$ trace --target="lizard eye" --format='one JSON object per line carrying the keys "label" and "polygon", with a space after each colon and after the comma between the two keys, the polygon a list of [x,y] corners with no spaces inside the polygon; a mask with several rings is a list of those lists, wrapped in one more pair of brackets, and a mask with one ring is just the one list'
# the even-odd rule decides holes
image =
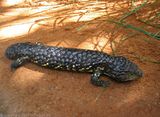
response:
{"label": "lizard eye", "polygon": [[130,80],[133,80],[139,78],[136,74],[132,73],[128,73],[127,75],[128,79],[127,77],[128,81]]}
{"label": "lizard eye", "polygon": [[132,73],[128,73],[129,78],[130,77],[134,76],[136,75]]}

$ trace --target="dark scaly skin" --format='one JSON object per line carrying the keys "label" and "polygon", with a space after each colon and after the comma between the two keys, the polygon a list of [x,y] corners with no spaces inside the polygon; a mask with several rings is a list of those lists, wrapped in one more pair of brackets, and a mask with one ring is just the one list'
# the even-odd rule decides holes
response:
{"label": "dark scaly skin", "polygon": [[137,65],[125,58],[121,56],[111,56],[105,53],[97,51],[88,50],[80,49],[66,48],[51,46],[44,45],[40,43],[36,43],[36,44],[28,42],[24,43],[20,43],[14,44],[7,48],[6,53],[5,52],[6,57],[12,60],[14,60],[10,68],[15,69],[19,67],[28,62],[31,62],[41,66],[62,70],[77,71],[84,72],[88,72],[92,73],[91,78],[91,83],[97,86],[100,86],[105,87],[109,85],[108,81],[101,80],[100,77],[101,75],[105,75],[117,81],[123,82],[128,81],[134,80],[139,78],[142,77],[143,72],[139,69]]}

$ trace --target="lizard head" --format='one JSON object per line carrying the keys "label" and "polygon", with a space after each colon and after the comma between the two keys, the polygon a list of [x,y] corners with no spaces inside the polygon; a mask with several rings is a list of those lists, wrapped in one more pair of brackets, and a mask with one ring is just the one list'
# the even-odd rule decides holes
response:
{"label": "lizard head", "polygon": [[30,42],[27,42],[23,43],[18,43],[11,45],[6,49],[5,54],[8,59],[10,59],[14,60],[24,55],[26,52],[25,50],[31,46],[31,43]]}
{"label": "lizard head", "polygon": [[143,72],[136,64],[125,58],[120,56],[116,56],[118,57],[115,57],[111,64],[107,65],[109,66],[109,69],[106,69],[106,72],[104,74],[108,75],[107,76],[111,77],[117,81],[122,82],[135,80],[141,78],[143,76]]}

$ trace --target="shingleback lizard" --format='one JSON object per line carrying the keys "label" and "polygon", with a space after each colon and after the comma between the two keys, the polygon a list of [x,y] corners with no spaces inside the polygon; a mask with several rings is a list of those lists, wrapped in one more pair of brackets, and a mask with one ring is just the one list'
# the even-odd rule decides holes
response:
{"label": "shingleback lizard", "polygon": [[44,67],[62,70],[76,71],[81,72],[88,72],[92,73],[91,78],[91,83],[97,86],[107,87],[110,83],[101,79],[100,78],[101,75],[105,75],[115,80],[120,82],[131,81],[139,78],[143,76],[143,73],[141,69],[134,63],[124,57],[120,56],[112,56],[102,52],[90,50],[81,49],[67,48],[52,46],[48,46],[41,43],[36,43],[26,42],[24,43],[18,43],[14,44],[7,48],[5,54],[7,58],[13,60],[13,61],[10,68],[15,69],[23,65],[28,62],[31,62]]}

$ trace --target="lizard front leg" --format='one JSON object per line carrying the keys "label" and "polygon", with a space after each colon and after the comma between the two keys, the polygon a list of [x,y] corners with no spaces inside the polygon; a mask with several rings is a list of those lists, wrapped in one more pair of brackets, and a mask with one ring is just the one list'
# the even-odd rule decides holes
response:
{"label": "lizard front leg", "polygon": [[16,69],[21,66],[25,64],[27,61],[28,63],[29,57],[25,56],[27,57],[21,57],[12,62],[11,67],[11,69]]}
{"label": "lizard front leg", "polygon": [[110,82],[108,81],[101,80],[100,77],[102,73],[102,68],[98,67],[94,70],[94,71],[91,77],[91,83],[94,85],[102,87],[108,87],[110,84]]}

